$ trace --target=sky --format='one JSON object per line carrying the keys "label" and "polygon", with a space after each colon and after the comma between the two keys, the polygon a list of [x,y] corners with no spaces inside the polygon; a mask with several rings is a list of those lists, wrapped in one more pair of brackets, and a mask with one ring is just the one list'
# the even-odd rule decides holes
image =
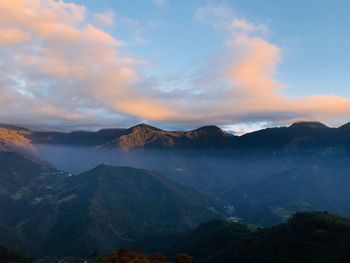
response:
{"label": "sky", "polygon": [[350,28],[350,2],[346,0],[292,0],[288,1],[270,0],[106,0],[0,0],[0,122],[18,124],[43,129],[70,130],[85,129],[96,130],[103,127],[127,127],[142,122],[166,129],[189,129],[211,124],[241,133],[269,126],[287,125],[296,121],[321,121],[331,126],[337,126],[350,121]]}

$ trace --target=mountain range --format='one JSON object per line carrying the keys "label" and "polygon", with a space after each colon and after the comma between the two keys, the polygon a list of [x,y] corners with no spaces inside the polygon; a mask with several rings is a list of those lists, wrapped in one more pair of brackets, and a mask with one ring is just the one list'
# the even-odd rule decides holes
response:
{"label": "mountain range", "polygon": [[49,259],[66,255],[87,255],[95,251],[105,253],[122,246],[137,247],[153,252],[157,248],[164,248],[183,232],[193,229],[199,224],[214,218],[222,218],[264,226],[271,226],[285,222],[297,211],[324,210],[350,217],[349,178],[350,123],[334,129],[318,122],[300,122],[287,127],[269,128],[239,136],[235,136],[214,126],[207,126],[190,131],[165,131],[142,123],[129,129],[104,129],[96,132],[80,131],[67,133],[57,132],[39,132],[12,125],[0,125],[0,231],[0,245],[22,252],[32,257],[49,257]]}
{"label": "mountain range", "polygon": [[288,127],[284,127],[268,128],[245,134],[241,136],[236,136],[221,129],[216,126],[206,126],[190,131],[167,131],[145,124],[140,124],[130,128],[103,129],[96,132],[86,131],[76,131],[67,133],[61,132],[43,132],[33,131],[17,126],[2,124],[0,126],[4,129],[15,131],[31,141],[34,144],[68,145],[83,146],[89,146],[126,149],[141,148],[169,148],[186,149],[190,148],[209,149],[234,149],[241,150],[250,149],[273,150],[288,150],[297,147],[308,149],[313,148],[322,148],[342,144],[350,144],[350,122],[338,128],[331,128],[319,122],[297,122]]}
{"label": "mountain range", "polygon": [[219,128],[215,126],[207,126],[194,130],[185,132],[179,131],[166,131],[144,124],[140,124],[127,129],[103,129],[96,132],[80,131],[67,133],[57,132],[37,132],[33,131],[25,135],[35,144],[73,145],[84,146],[90,146],[127,149],[138,148],[187,148],[191,147],[208,148],[212,147],[216,148],[221,147],[227,147],[230,142],[230,135]]}

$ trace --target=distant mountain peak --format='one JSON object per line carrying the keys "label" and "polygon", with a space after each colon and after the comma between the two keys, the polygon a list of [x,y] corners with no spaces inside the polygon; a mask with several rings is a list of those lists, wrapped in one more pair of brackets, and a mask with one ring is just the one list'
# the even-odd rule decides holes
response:
{"label": "distant mountain peak", "polygon": [[289,128],[296,128],[300,129],[301,128],[306,129],[304,128],[313,129],[319,129],[330,128],[324,124],[320,122],[314,121],[300,121],[302,122],[297,122],[292,124]]}
{"label": "distant mountain peak", "polygon": [[194,130],[190,131],[190,133],[194,133],[199,135],[202,136],[204,135],[209,136],[223,136],[227,135],[227,133],[218,127],[214,125],[207,125],[209,126],[204,126]]}
{"label": "distant mountain peak", "polygon": [[117,133],[127,130],[124,128],[103,128],[105,129],[101,129],[96,132],[97,133],[103,134],[104,133]]}
{"label": "distant mountain peak", "polygon": [[211,131],[222,131],[220,128],[214,125],[206,125],[208,126],[203,126],[195,130]]}
{"label": "distant mountain peak", "polygon": [[350,130],[350,122],[347,123],[339,127],[338,129],[345,130]]}
{"label": "distant mountain peak", "polygon": [[139,130],[147,130],[158,131],[162,131],[162,130],[153,126],[143,123],[142,123],[140,124],[139,124],[130,128],[130,130],[134,130],[132,131]]}
{"label": "distant mountain peak", "polygon": [[9,129],[9,130],[18,131],[30,131],[26,128],[10,124],[8,124],[0,123],[0,128]]}
{"label": "distant mountain peak", "polygon": [[149,144],[165,137],[166,137],[166,132],[162,130],[152,126],[143,123],[138,125],[137,125],[128,129],[125,133],[125,134],[116,139],[118,146],[124,149],[137,148],[142,148]]}

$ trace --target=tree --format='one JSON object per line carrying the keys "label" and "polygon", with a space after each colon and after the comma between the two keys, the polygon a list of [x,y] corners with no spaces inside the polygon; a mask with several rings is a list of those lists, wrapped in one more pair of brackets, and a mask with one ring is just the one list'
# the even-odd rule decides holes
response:
{"label": "tree", "polygon": [[176,257],[176,261],[174,262],[179,263],[193,263],[193,259],[190,255],[183,253],[178,254]]}

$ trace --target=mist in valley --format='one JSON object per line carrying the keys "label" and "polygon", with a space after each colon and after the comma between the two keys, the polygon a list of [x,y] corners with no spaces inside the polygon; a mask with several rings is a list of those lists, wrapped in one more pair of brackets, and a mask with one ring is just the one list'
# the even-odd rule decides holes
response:
{"label": "mist in valley", "polygon": [[148,149],[132,149],[128,150],[101,148],[82,146],[69,146],[40,144],[36,144],[35,147],[40,158],[47,161],[52,164],[57,168],[71,173],[76,174],[89,170],[101,164],[107,164],[117,166],[125,166],[150,170],[155,171],[173,180],[190,186],[196,189],[207,191],[221,191],[240,184],[247,185],[254,184],[271,175],[288,170],[292,166],[291,157],[280,156],[271,158],[270,153],[267,157],[260,154],[243,154],[232,151],[220,150],[180,150]]}
{"label": "mist in valley", "polygon": [[342,215],[350,215],[350,200],[346,193],[350,191],[349,160],[346,150],[338,150],[281,152],[247,150],[249,151],[221,150],[176,150],[143,148],[130,150],[89,147],[61,146],[38,144],[35,146],[40,157],[53,164],[57,168],[75,174],[89,170],[101,164],[139,168],[154,171],[174,181],[190,187],[219,201],[225,206],[231,207],[232,216],[242,218],[248,222],[264,225],[272,225],[283,221],[296,211],[313,210],[327,210],[336,212]]}

